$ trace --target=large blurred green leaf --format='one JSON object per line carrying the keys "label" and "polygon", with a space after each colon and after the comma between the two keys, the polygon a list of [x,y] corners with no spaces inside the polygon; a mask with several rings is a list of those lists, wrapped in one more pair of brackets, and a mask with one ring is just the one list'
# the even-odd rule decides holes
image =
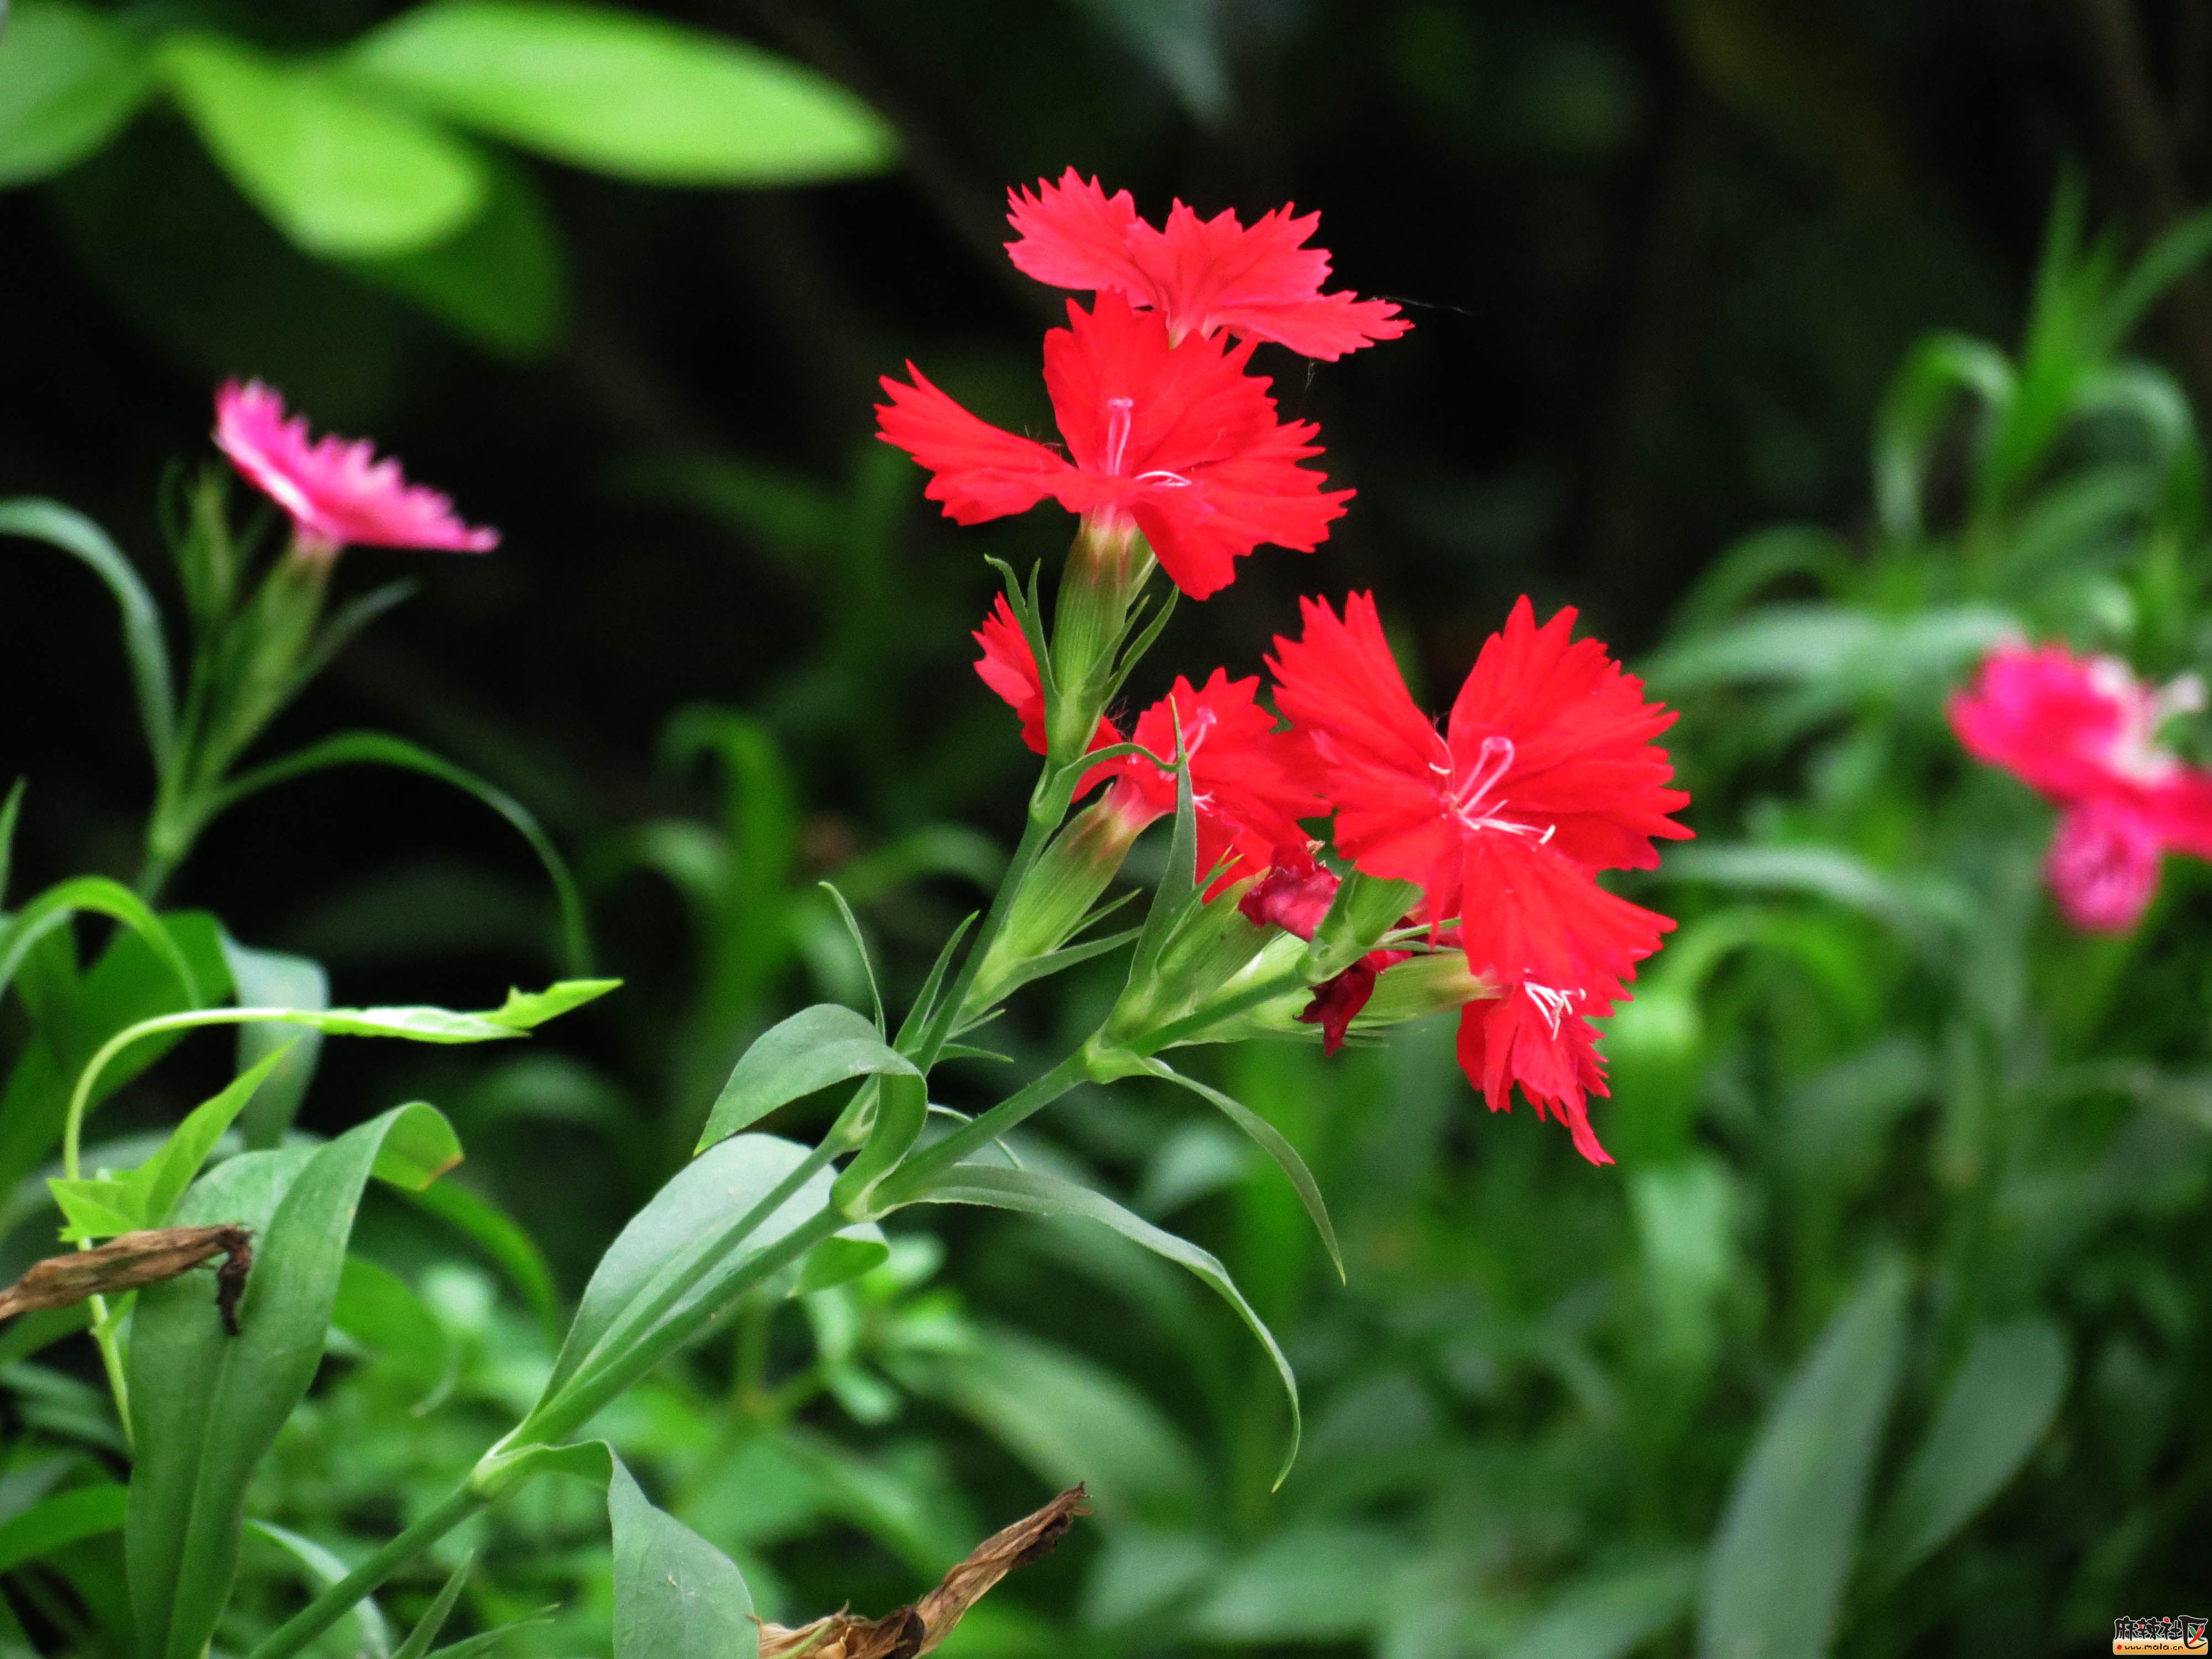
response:
{"label": "large blurred green leaf", "polygon": [[775,185],[878,172],[890,162],[895,145],[888,126],[850,93],[809,70],[741,43],[611,8],[508,0],[444,0],[404,15],[365,37],[349,59],[353,72],[445,116],[574,164],[642,181],[673,184]]}
{"label": "large blurred green leaf", "polygon": [[1858,1540],[1860,1518],[1873,1464],[1896,1385],[1903,1346],[1909,1278],[1901,1263],[1886,1259],[1871,1270],[1852,1297],[1835,1316],[1772,1409],[1741,1468],[1713,1543],[1699,1612],[1697,1650],[1701,1659],[1819,1659],[1826,1653]]}
{"label": "large blurred green leaf", "polygon": [[[249,1148],[273,1147],[291,1126],[316,1069],[323,1034],[301,1028],[257,1024],[241,1026],[238,1040],[238,1069],[246,1071],[270,1052],[284,1051],[285,1057],[253,1097],[240,1117],[240,1132]],[[329,978],[319,963],[305,957],[248,948],[225,934],[222,946],[240,1005],[320,1010],[329,1006]]]}
{"label": "large blurred green leaf", "polygon": [[743,1574],[720,1550],[652,1504],[618,1460],[606,1491],[613,1546],[615,1659],[750,1659],[758,1652],[760,1632]]}
{"label": "large blurred green leaf", "polygon": [[125,1492],[121,1486],[105,1480],[47,1496],[0,1523],[0,1572],[7,1572],[84,1539],[118,1531],[124,1525]]}
{"label": "large blurred green leaf", "polygon": [[2045,1433],[2065,1394],[2068,1364],[2065,1337],[2051,1320],[2038,1317],[1986,1328],[1977,1334],[1922,1443],[1903,1475],[1869,1542],[1869,1582],[1882,1588],[1893,1583],[1958,1532],[2013,1478]]}
{"label": "large blurred green leaf", "polygon": [[1620,1659],[1682,1617],[1694,1601],[1699,1562],[1694,1554],[1684,1553],[1642,1565],[1587,1577],[1572,1583],[1505,1651],[1502,1659],[1553,1659],[1553,1656],[1574,1655],[1577,1659]]}
{"label": "large blurred green leaf", "polygon": [[180,1224],[244,1224],[254,1229],[258,1243],[235,1337],[226,1330],[205,1279],[191,1275],[142,1291],[135,1318],[129,1369],[137,1460],[131,1476],[126,1550],[133,1616],[143,1659],[200,1659],[215,1629],[237,1571],[246,1488],[261,1459],[313,1380],[321,1358],[362,1190],[372,1174],[404,1186],[422,1186],[459,1156],[449,1127],[431,1107],[417,1104],[395,1109],[318,1149],[246,1154],[218,1167],[189,1192],[177,1215]]}
{"label": "large blurred green leaf", "polygon": [[1350,1642],[1375,1630],[1389,1611],[1394,1580],[1407,1553],[1401,1537],[1374,1526],[1339,1523],[1295,1528],[1267,1540],[1245,1559],[1225,1568],[1219,1583],[1192,1618],[1194,1632],[1210,1641],[1243,1644]]}
{"label": "large blurred green leaf", "polygon": [[976,1332],[972,1342],[915,1370],[915,1381],[981,1425],[1047,1480],[1060,1486],[1085,1482],[1101,1516],[1115,1523],[1190,1524],[1202,1514],[1201,1461],[1195,1449],[1163,1411],[1127,1379],[1082,1355],[1006,1330],[992,1328]]}
{"label": "large blurred green leaf", "polygon": [[300,246],[325,257],[359,258],[396,255],[433,246],[458,232],[482,207],[487,189],[483,166],[469,146],[404,109],[385,104],[325,67],[276,62],[222,36],[188,32],[165,41],[159,59],[171,89],[210,150],[245,194]]}
{"label": "large blurred green leaf", "polygon": [[483,210],[459,233],[427,249],[379,259],[356,260],[352,268],[371,281],[411,298],[465,337],[502,357],[533,361],[555,345],[565,324],[568,303],[566,259],[556,227],[540,192],[519,161],[504,158],[489,162],[489,191]]}
{"label": "large blurred green leaf", "polygon": [[[1302,1425],[1297,1378],[1273,1334],[1216,1256],[1187,1240],[1150,1224],[1106,1195],[1041,1171],[964,1162],[940,1173],[914,1201],[978,1205],[1039,1215],[1070,1217],[1099,1223],[1149,1250],[1186,1268],[1225,1300],[1264,1347],[1283,1386],[1291,1416],[1289,1441],[1277,1480],[1286,1476],[1296,1458]],[[1183,787],[1187,807],[1188,794],[1187,771]]]}
{"label": "large blurred green leaf", "polygon": [[0,38],[0,187],[27,182],[63,171],[106,144],[141,105],[151,82],[148,55],[143,43],[109,14],[58,0],[18,0],[5,20],[4,38]]}

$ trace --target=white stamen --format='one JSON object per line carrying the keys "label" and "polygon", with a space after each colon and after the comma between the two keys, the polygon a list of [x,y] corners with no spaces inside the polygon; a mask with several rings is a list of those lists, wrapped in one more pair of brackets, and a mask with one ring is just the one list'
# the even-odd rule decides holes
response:
{"label": "white stamen", "polygon": [[1104,471],[1110,475],[1119,475],[1121,471],[1125,450],[1132,428],[1133,399],[1127,397],[1115,397],[1106,399],[1109,417]]}
{"label": "white stamen", "polygon": [[1546,1018],[1551,1034],[1555,1039],[1558,1036],[1563,1018],[1583,994],[1579,990],[1562,990],[1530,982],[1523,984],[1522,988]]}

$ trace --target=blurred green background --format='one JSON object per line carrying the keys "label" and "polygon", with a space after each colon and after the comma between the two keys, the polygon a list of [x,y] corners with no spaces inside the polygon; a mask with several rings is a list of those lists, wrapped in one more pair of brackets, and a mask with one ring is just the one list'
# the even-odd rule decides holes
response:
{"label": "blurred green background", "polygon": [[[1257,358],[1359,499],[1317,556],[1262,552],[1218,599],[1182,608],[1135,693],[1222,662],[1249,673],[1302,592],[1373,586],[1414,679],[1439,706],[1516,594],[1571,605],[1686,714],[1671,738],[1700,838],[1637,893],[1686,923],[1613,1027],[1614,1099],[1595,1119],[1620,1168],[1583,1166],[1555,1126],[1480,1112],[1437,1030],[1324,1062],[1301,1047],[1237,1050],[1218,1077],[1305,1151],[1339,1218],[1352,1275],[1339,1287],[1275,1173],[1172,1100],[1089,1090],[1041,1120],[1024,1152],[1112,1186],[1222,1254],[1289,1348],[1311,1395],[1307,1452],[1280,1493],[1267,1492],[1282,1426],[1263,1358],[1170,1270],[1043,1222],[946,1222],[860,1285],[773,1310],[624,1404],[609,1431],[667,1506],[743,1560],[768,1613],[890,1607],[1057,1483],[1090,1480],[1097,1518],[961,1627],[963,1653],[1783,1656],[2101,1652],[2114,1615],[2212,1610],[2212,1324],[2204,1209],[2212,1169],[2212,882],[2180,867],[2136,936],[2084,941],[2055,921],[2035,878],[2049,811],[1954,754],[1940,700],[2007,628],[2118,651],[2155,677],[2207,663],[2205,471],[2191,399],[2212,393],[2212,304],[2196,205],[2212,180],[2212,5],[2171,3],[1291,0],[754,0],[614,16],[523,7],[15,2],[0,64],[0,495],[52,495],[102,522],[160,584],[155,481],[203,454],[215,380],[258,374],[325,428],[369,434],[507,539],[489,558],[349,552],[340,583],[422,582],[283,720],[280,738],[380,725],[434,746],[516,793],[576,859],[615,998],[504,1062],[361,1050],[326,1058],[301,1121],[328,1132],[417,1093],[450,1110],[471,1154],[460,1182],[519,1218],[570,1297],[617,1226],[679,1161],[735,1053],[793,1006],[865,991],[817,878],[834,874],[908,988],[1012,841],[1030,760],[967,662],[999,556],[1055,558],[1067,526],[1049,515],[956,533],[872,430],[873,380],[909,359],[992,419],[1043,430],[1036,337],[1060,307],[1004,260],[1003,191],[1073,164],[1164,208],[1316,208],[1342,283],[1403,304],[1415,332],[1335,365]],[[558,969],[555,914],[525,850],[470,801],[401,775],[333,774],[219,824],[172,890],[249,943],[317,958],[341,1000],[480,1005]],[[355,1340],[279,1449],[261,1510],[349,1555],[468,1464],[544,1362],[544,1286],[374,1200],[359,1248],[404,1281],[421,1320]],[[77,566],[15,544],[0,566],[0,775],[31,780],[11,895],[133,863],[147,789],[107,602]],[[478,1624],[556,1604],[515,1651],[604,1651],[606,1550],[592,1501],[535,1491],[479,1530]],[[72,1358],[0,1370],[11,1404],[0,1522],[108,1457]],[[99,1540],[5,1580],[44,1650],[102,1652],[113,1567]],[[1096,1018],[1112,982],[1072,975],[1030,1000],[1020,1063]],[[193,1050],[115,1109],[118,1128],[168,1123],[222,1074]],[[295,1574],[267,1549],[240,1627],[293,1605]],[[52,1238],[33,1196],[10,1210],[9,1272]]]}

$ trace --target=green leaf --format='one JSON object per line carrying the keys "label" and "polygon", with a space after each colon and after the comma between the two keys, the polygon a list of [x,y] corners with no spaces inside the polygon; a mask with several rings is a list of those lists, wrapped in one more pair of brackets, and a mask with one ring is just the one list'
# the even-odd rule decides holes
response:
{"label": "green leaf", "polygon": [[[15,1066],[0,1099],[0,1192],[11,1191],[46,1158],[61,1137],[72,1090],[88,1056],[111,1038],[149,1018],[175,1013],[222,997],[230,988],[215,921],[203,913],[183,912],[161,917],[167,947],[137,931],[118,931],[88,971],[71,980],[68,1011],[52,1010]],[[88,1098],[94,1107],[167,1052],[181,1034],[167,1033],[136,1041],[103,1071]],[[27,965],[58,946],[70,964],[75,957],[68,933],[57,930],[26,960]],[[29,994],[28,975],[18,980],[18,990]]]}
{"label": "green leaf", "polygon": [[1407,1550],[1401,1536],[1370,1524],[1307,1524],[1289,1528],[1261,1542],[1246,1559],[1222,1569],[1212,1592],[1191,1616],[1194,1633],[1210,1642],[1243,1644],[1288,1643],[1352,1643],[1375,1632],[1389,1613],[1394,1581]]}
{"label": "green leaf", "polygon": [[1898,1379],[1910,1281],[1901,1264],[1886,1260],[1870,1271],[1850,1300],[1838,1312],[1770,1413],[1737,1477],[1710,1553],[1698,1620],[1697,1651],[1701,1659],[1819,1659],[1827,1653],[1856,1547],[1869,1480]]}
{"label": "green leaf", "polygon": [[447,1622],[475,1565],[476,1553],[472,1549],[461,1559],[392,1659],[422,1659]]}
{"label": "green leaf", "polygon": [[481,210],[487,190],[483,164],[467,144],[404,109],[386,104],[327,67],[276,61],[222,36],[191,31],[169,37],[159,59],[171,91],[213,156],[242,191],[293,241],[311,253],[339,258],[399,254],[434,245],[459,231]]}
{"label": "green leaf", "polygon": [[[56,502],[39,498],[17,498],[0,502],[0,534],[43,541],[79,559],[106,584],[121,613],[125,644],[143,730],[157,773],[165,773],[174,762],[176,748],[174,684],[159,610],[140,575],[103,530],[85,516]],[[11,33],[9,50],[16,44]]]}
{"label": "green leaf", "polygon": [[412,1409],[417,1417],[435,1407],[451,1389],[457,1374],[457,1358],[445,1331],[406,1281],[378,1264],[358,1256],[346,1258],[331,1315],[331,1325],[378,1355],[420,1394]]}
{"label": "green leaf", "polygon": [[398,737],[377,732],[354,732],[320,740],[230,781],[219,798],[217,812],[267,788],[318,771],[346,765],[381,765],[416,772],[462,790],[507,820],[530,845],[546,872],[560,907],[566,958],[573,972],[587,971],[591,951],[580,896],[565,860],[530,811],[507,793],[437,755]]}
{"label": "green leaf", "polygon": [[[658,1192],[618,1235],[593,1272],[551,1371],[544,1397],[550,1400],[587,1364],[634,1347],[684,1311],[707,1299],[745,1262],[823,1208],[832,1176],[829,1169],[817,1170],[797,1191],[768,1212],[761,1212],[767,1199],[806,1159],[807,1149],[775,1137],[750,1133],[719,1142],[693,1159]],[[720,1249],[726,1256],[665,1307],[658,1307],[659,1294]],[[749,1231],[733,1239],[731,1230],[749,1224]]]}
{"label": "green leaf", "polygon": [[507,1277],[544,1328],[550,1343],[561,1334],[558,1295],[551,1269],[534,1240],[522,1226],[489,1200],[459,1183],[441,1182],[407,1194],[410,1202],[452,1226],[474,1242]]}
{"label": "green leaf", "polygon": [[0,51],[0,188],[27,183],[63,172],[106,146],[141,106],[151,82],[147,54],[139,39],[109,14],[58,0],[17,0],[6,21],[5,51]]}
{"label": "green leaf", "polygon": [[[237,1066],[242,1073],[274,1051],[287,1054],[240,1115],[240,1132],[249,1149],[276,1146],[293,1122],[319,1060],[322,1034],[313,1030],[257,1024],[240,1027]],[[243,1006],[322,1010],[329,1006],[328,977],[320,965],[308,957],[248,948],[225,934],[222,944],[238,1002]]]}
{"label": "green leaf", "polygon": [[48,1181],[47,1187],[66,1224],[60,1234],[61,1242],[70,1243],[111,1237],[137,1230],[143,1224],[133,1204],[133,1196],[125,1182],[112,1179],[53,1179]]}
{"label": "green leaf", "polygon": [[27,780],[19,777],[9,789],[3,803],[0,803],[0,915],[5,915],[6,896],[12,873],[12,860],[14,843],[27,785]]}
{"label": "green leaf", "polygon": [[1290,1443],[1275,1482],[1278,1486],[1295,1462],[1301,1432],[1301,1415],[1296,1377],[1271,1332],[1245,1299],[1218,1259],[1195,1244],[1156,1227],[1105,1195],[1040,1171],[966,1163],[943,1172],[917,1196],[916,1201],[969,1204],[1050,1216],[1068,1216],[1095,1221],[1191,1272],[1225,1299],[1265,1348],[1284,1388],[1291,1414]]}
{"label": "green leaf", "polygon": [[[326,1588],[343,1579],[349,1570],[345,1563],[327,1547],[300,1534],[269,1522],[257,1520],[249,1523],[254,1531],[279,1547],[305,1567],[319,1586]],[[361,1633],[360,1659],[381,1659],[390,1652],[389,1626],[373,1596],[365,1596],[354,1604],[352,1613]]]}
{"label": "green leaf", "polygon": [[2064,1335],[2052,1321],[2037,1316],[1978,1331],[1917,1453],[1907,1466],[1869,1544],[1869,1583],[1879,1589],[1892,1586],[1958,1533],[2012,1480],[2046,1432],[2066,1394],[2068,1357]]}
{"label": "green leaf", "polygon": [[351,267],[365,279],[410,298],[469,341],[503,358],[524,362],[540,359],[557,343],[564,330],[568,309],[567,258],[556,223],[538,187],[517,162],[501,158],[489,164],[490,187],[483,211],[458,234],[429,248],[385,258],[353,261]]}
{"label": "green leaf", "polygon": [[758,1653],[760,1633],[750,1594],[740,1571],[719,1550],[650,1503],[620,1461],[615,1460],[607,1489],[608,1510],[613,1539],[614,1659],[751,1659]]}
{"label": "green leaf", "polygon": [[120,1530],[125,1522],[125,1488],[112,1482],[101,1481],[48,1496],[0,1523],[0,1572],[9,1571],[82,1540]]}
{"label": "green leaf", "polygon": [[527,994],[512,988],[501,1007],[485,1015],[488,1021],[519,1030],[529,1030],[599,998],[621,987],[620,979],[560,981],[543,991]]}
{"label": "green leaf", "polygon": [[1194,1524],[1205,1512],[1204,1460],[1165,1413],[1126,1377],[1077,1352],[1010,1330],[986,1327],[951,1352],[913,1369],[917,1389],[951,1405],[985,1429],[1045,1480],[1061,1487],[1084,1481],[1097,1511],[1110,1522],[1164,1527]]}
{"label": "green leaf", "polygon": [[161,1150],[134,1173],[129,1183],[140,1226],[162,1227],[219,1139],[286,1056],[287,1049],[274,1048],[211,1099],[194,1109],[174,1129]]}
{"label": "green leaf", "polygon": [[829,1289],[865,1275],[889,1260],[890,1248],[880,1227],[873,1223],[860,1223],[825,1239],[807,1253],[792,1294],[799,1297]]}
{"label": "green leaf", "polygon": [[1342,1282],[1346,1276],[1342,1255],[1324,1200],[1312,1175],[1298,1152],[1270,1122],[1226,1093],[1178,1072],[1163,1061],[1154,1059],[1146,1061],[1146,1068],[1154,1075],[1177,1085],[1212,1103],[1271,1158],[1290,1182],[1324,1243]]}
{"label": "green leaf", "polygon": [[696,1152],[746,1129],[780,1107],[841,1082],[871,1075],[897,1075],[920,1079],[922,1074],[912,1061],[886,1043],[874,1024],[864,1016],[841,1005],[824,1003],[808,1007],[781,1022],[757,1039],[740,1059],[713,1107]]}
{"label": "green leaf", "polygon": [[612,8],[506,0],[444,0],[411,11],[367,35],[351,55],[352,71],[442,116],[579,166],[652,184],[758,185],[798,183],[879,172],[890,165],[896,148],[890,129],[854,95],[810,70],[738,42]]}
{"label": "green leaf", "polygon": [[28,951],[40,939],[80,914],[102,915],[112,918],[143,939],[173,975],[175,988],[189,1006],[198,1002],[200,992],[191,966],[161,920],[130,890],[106,878],[88,876],[67,879],[41,892],[0,927],[0,992],[7,988]]}
{"label": "green leaf", "polygon": [[1697,1555],[1685,1551],[1645,1565],[1587,1576],[1574,1582],[1549,1604],[1541,1615],[1505,1650],[1502,1659],[1553,1659],[1553,1656],[1573,1655],[1577,1659],[1620,1659],[1648,1642],[1685,1614],[1694,1601],[1700,1562]]}
{"label": "green leaf", "polygon": [[142,1290],[135,1316],[128,1372],[137,1459],[131,1482],[125,1560],[142,1659],[199,1659],[215,1630],[238,1569],[246,1488],[260,1461],[312,1382],[322,1356],[362,1189],[372,1174],[412,1183],[447,1158],[453,1133],[435,1110],[419,1104],[397,1108],[319,1148],[245,1154],[219,1166],[189,1190],[177,1216],[180,1224],[241,1224],[254,1229],[258,1245],[235,1337],[227,1333],[205,1279],[189,1276]]}

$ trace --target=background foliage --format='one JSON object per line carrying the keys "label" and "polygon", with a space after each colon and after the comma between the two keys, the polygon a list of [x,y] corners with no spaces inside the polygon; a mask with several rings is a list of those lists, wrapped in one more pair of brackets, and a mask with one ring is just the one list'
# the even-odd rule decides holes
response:
{"label": "background foliage", "polygon": [[[369,723],[429,742],[528,803],[574,857],[614,996],[521,1053],[343,1044],[325,1055],[300,1121],[332,1136],[418,1097],[444,1107],[471,1156],[433,1194],[366,1199],[324,1378],[261,1470],[255,1512],[349,1559],[453,1481],[544,1380],[565,1307],[614,1230],[680,1162],[742,1044],[799,1003],[866,991],[818,878],[833,876],[906,990],[1011,839],[1027,759],[964,660],[992,583],[976,553],[1052,556],[1060,526],[1022,521],[953,541],[903,459],[868,440],[871,377],[913,355],[994,418],[1035,425],[1036,301],[997,252],[1000,189],[1073,162],[1161,205],[1317,205],[1345,280],[1409,304],[1417,331],[1338,366],[1273,367],[1361,500],[1313,561],[1278,554],[1174,623],[1163,661],[1253,660],[1298,591],[1375,586],[1411,668],[1448,687],[1516,592],[1577,604],[1686,714],[1672,738],[1700,836],[1642,894],[1685,924],[1613,1030],[1613,1170],[1583,1167],[1553,1127],[1479,1112],[1437,1030],[1322,1063],[1303,1048],[1242,1048],[1217,1079],[1299,1146],[1330,1197],[1351,1271],[1340,1286],[1279,1176],[1181,1099],[1084,1091],[1038,1121],[1024,1157],[1108,1185],[1214,1248],[1288,1346],[1310,1401],[1306,1452],[1271,1497],[1283,1425],[1266,1358],[1201,1291],[1118,1242],[1030,1220],[948,1221],[855,1283],[748,1315],[740,1329],[625,1400],[601,1426],[662,1506],[736,1556],[769,1616],[893,1606],[1054,1483],[1091,1482],[1097,1523],[961,1627],[965,1651],[1808,1654],[2088,1650],[2112,1615],[2200,1607],[2212,1494],[2207,1392],[2207,880],[2183,869],[2132,939],[2068,935],[2035,880],[2048,811],[1955,755],[1941,696],[2008,625],[2121,651],[2154,676],[2206,666],[2204,460],[2191,399],[2212,389],[2201,221],[2212,23],[2201,4],[1384,3],[748,4],[611,15],[479,3],[129,8],[17,0],[1,58],[0,193],[0,491],[66,500],[165,581],[150,484],[204,429],[212,379],[258,372],[340,430],[371,430],[509,539],[494,557],[407,562],[422,585],[278,725],[291,743]],[[240,809],[176,879],[168,902],[324,966],[337,1000],[483,1006],[562,969],[560,921],[526,848],[469,800],[395,773],[334,773]],[[4,904],[83,873],[130,874],[149,783],[107,601],[77,565],[14,542],[0,570],[0,771],[31,779]],[[9,1328],[0,1556],[10,1605],[47,1651],[113,1630],[112,1424],[88,1348],[28,1352]],[[509,1651],[605,1650],[609,1542],[597,1497],[549,1480],[452,1541],[479,1552],[465,1629],[556,1609]],[[103,1135],[163,1127],[228,1079],[228,1048],[204,1037],[117,1099]],[[1112,986],[1074,974],[1027,1004],[1016,1063],[1089,1026]],[[232,1644],[297,1605],[300,1553],[257,1537]],[[9,1273],[52,1238],[34,1181],[9,1207]],[[155,969],[88,923],[82,950],[142,989]],[[427,1575],[384,1598],[398,1629],[439,1588]],[[341,580],[368,592],[401,562],[356,551]],[[481,1201],[471,1246],[422,1206]]]}

